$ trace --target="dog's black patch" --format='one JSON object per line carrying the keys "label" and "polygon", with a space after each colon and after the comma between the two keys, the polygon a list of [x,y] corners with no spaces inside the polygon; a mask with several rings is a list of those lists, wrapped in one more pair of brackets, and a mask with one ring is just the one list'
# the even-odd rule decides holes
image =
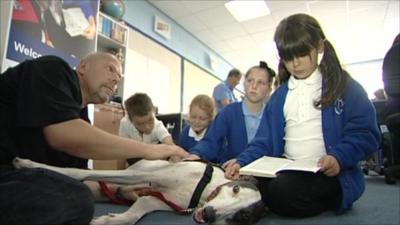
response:
{"label": "dog's black patch", "polygon": [[268,210],[262,201],[259,201],[247,207],[240,210],[234,214],[230,218],[226,219],[226,223],[229,225],[252,225],[254,224],[267,214]]}

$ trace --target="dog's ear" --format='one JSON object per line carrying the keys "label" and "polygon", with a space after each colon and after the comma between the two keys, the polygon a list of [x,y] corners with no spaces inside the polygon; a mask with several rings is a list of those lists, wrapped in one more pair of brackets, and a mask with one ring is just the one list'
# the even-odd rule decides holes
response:
{"label": "dog's ear", "polygon": [[239,180],[241,181],[245,181],[253,183],[255,186],[258,186],[258,181],[255,177],[247,175],[243,175],[241,176],[240,176]]}

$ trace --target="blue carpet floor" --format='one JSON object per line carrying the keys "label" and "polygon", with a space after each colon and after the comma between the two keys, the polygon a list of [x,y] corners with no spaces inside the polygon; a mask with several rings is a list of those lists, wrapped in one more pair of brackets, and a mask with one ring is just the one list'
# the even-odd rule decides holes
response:
{"label": "blue carpet floor", "polygon": [[[390,185],[386,184],[382,176],[366,176],[367,183],[366,190],[362,197],[355,203],[352,210],[342,215],[338,216],[333,212],[326,212],[318,216],[304,219],[283,218],[273,214],[269,214],[257,223],[257,225],[400,225],[400,182],[398,181],[396,185]],[[140,225],[192,225],[197,224],[192,221],[191,216],[184,216],[171,212],[154,212],[141,219],[137,224]],[[95,213],[96,216],[107,214],[109,212],[117,213],[124,212],[129,207],[100,203],[102,204],[96,204]]]}

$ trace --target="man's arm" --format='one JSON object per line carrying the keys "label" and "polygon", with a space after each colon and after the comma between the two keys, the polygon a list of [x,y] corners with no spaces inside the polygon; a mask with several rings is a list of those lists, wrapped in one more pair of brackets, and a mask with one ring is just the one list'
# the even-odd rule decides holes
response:
{"label": "man's arm", "polygon": [[161,142],[164,144],[172,145],[176,145],[175,144],[173,141],[172,137],[170,136],[165,137],[164,140],[163,138]]}
{"label": "man's arm", "polygon": [[80,119],[76,119],[50,125],[43,129],[46,138],[50,146],[53,148],[71,155],[83,158],[102,159],[118,159],[135,158],[158,159],[165,159],[171,156],[186,157],[187,153],[182,149],[174,145],[149,145],[108,133],[91,125]]}
{"label": "man's arm", "polygon": [[225,99],[221,99],[221,101],[220,99],[221,105],[225,107],[227,105],[231,103],[229,99],[223,98]]}
{"label": "man's arm", "polygon": [[229,94],[227,90],[224,87],[224,86],[220,84],[214,89],[213,93],[213,97],[215,101],[219,103],[222,107],[226,107],[225,106],[231,103],[229,98]]}

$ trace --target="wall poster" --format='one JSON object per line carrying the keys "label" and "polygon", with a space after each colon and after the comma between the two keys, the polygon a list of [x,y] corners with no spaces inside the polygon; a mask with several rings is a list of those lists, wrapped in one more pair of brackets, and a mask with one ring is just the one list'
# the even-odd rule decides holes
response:
{"label": "wall poster", "polygon": [[97,15],[99,8],[99,0],[14,0],[11,16],[11,21],[9,29],[2,68],[4,70],[25,60],[39,57],[43,55],[55,55],[59,56],[65,60],[73,67],[77,66],[81,58],[94,51],[96,47],[96,33]]}

